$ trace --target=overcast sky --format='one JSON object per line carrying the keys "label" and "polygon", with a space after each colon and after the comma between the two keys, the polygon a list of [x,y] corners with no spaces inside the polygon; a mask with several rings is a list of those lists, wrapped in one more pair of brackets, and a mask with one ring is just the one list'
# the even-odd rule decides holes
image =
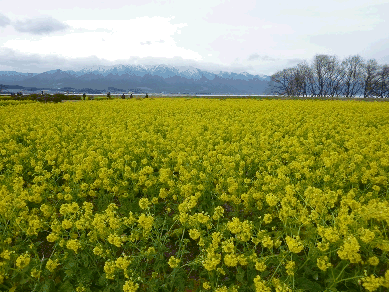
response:
{"label": "overcast sky", "polygon": [[389,1],[377,0],[329,0],[325,1],[277,0],[260,1],[250,0],[170,0],[72,0],[60,1],[36,0],[32,1],[18,0],[0,0],[0,71],[12,71],[38,73],[54,69],[75,70],[94,65],[143,64],[190,65],[204,70],[242,72],[270,75],[285,68],[294,66],[303,60],[311,61],[315,54],[337,55],[340,59],[358,54],[367,59],[374,58],[381,64],[389,64],[389,35],[387,30],[389,17]]}

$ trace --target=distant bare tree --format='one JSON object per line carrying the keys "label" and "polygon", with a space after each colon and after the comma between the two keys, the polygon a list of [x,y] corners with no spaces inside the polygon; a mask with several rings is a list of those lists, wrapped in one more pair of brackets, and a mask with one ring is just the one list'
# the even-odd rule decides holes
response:
{"label": "distant bare tree", "polygon": [[359,92],[360,92],[363,87],[363,64],[364,62],[361,56],[357,55],[355,56],[351,56],[346,59],[342,62],[344,72],[344,76],[343,93],[346,97],[351,97],[355,96]]}
{"label": "distant bare tree", "polygon": [[304,97],[307,93],[306,92],[306,78],[305,73],[302,69],[301,71],[301,66],[295,66],[297,67],[287,69],[287,73],[289,76],[289,80],[288,85],[287,92],[289,96],[298,96],[303,95]]}
{"label": "distant bare tree", "polygon": [[274,73],[271,77],[271,90],[270,88],[271,94],[285,95],[289,95],[290,90],[288,86],[291,79],[291,74],[290,69],[284,69],[284,70]]}
{"label": "distant bare tree", "polygon": [[303,72],[305,76],[306,88],[307,94],[308,92],[311,96],[315,96],[317,93],[316,87],[315,84],[316,82],[314,73],[311,66],[310,67],[306,61],[300,64],[301,72]]}
{"label": "distant bare tree", "polygon": [[328,72],[328,76],[326,78],[326,93],[330,96],[332,97],[341,95],[342,86],[343,86],[345,72],[342,67],[340,63],[340,62],[336,56],[332,56],[331,58],[330,56],[330,61],[327,68]]}
{"label": "distant bare tree", "polygon": [[363,75],[364,83],[364,89],[363,87],[364,94],[364,98],[366,98],[373,95],[373,89],[377,86],[378,78],[379,65],[375,59],[369,59],[364,65]]}
{"label": "distant bare tree", "polygon": [[293,68],[288,68],[277,72],[271,76],[271,80],[267,89],[267,93],[274,94],[292,96],[306,96],[310,94],[313,96],[330,96],[332,97],[342,95],[348,97],[352,97],[359,93],[363,93],[365,97],[373,96],[384,97],[389,97],[389,65],[379,66],[374,58],[366,62],[358,55],[348,57],[341,62],[336,56],[320,55],[316,55],[309,66],[305,60]]}
{"label": "distant bare tree", "polygon": [[313,75],[312,70],[305,61],[293,68],[289,68],[279,71],[272,75],[271,80],[271,93],[274,94],[284,95],[291,96],[307,96],[309,91],[314,92],[314,85],[315,79]]}
{"label": "distant bare tree", "polygon": [[299,92],[303,97],[308,95],[308,90],[309,84],[311,79],[313,79],[313,75],[311,69],[306,61],[303,61],[297,65],[297,72],[298,72],[297,76],[297,80],[299,80],[299,86],[300,90]]}
{"label": "distant bare tree", "polygon": [[378,70],[378,74],[376,76],[376,81],[374,85],[373,90],[374,95],[381,98],[385,97],[389,97],[389,65],[384,65],[379,67],[381,68]]}
{"label": "distant bare tree", "polygon": [[325,61],[328,56],[324,55],[316,55],[314,58],[312,65],[312,70],[315,76],[317,81],[315,83],[315,90],[313,93],[314,96],[318,95],[319,96],[323,96],[325,83],[324,81],[325,69]]}
{"label": "distant bare tree", "polygon": [[286,95],[289,96],[299,96],[302,89],[303,77],[297,69],[298,68],[287,68],[285,74],[285,75],[288,80],[286,90]]}
{"label": "distant bare tree", "polygon": [[[314,77],[314,82],[315,86],[311,86],[312,91],[312,95],[317,96],[327,96],[330,91],[330,85],[331,79],[330,77],[336,72],[335,68],[337,58],[335,56],[321,55],[315,55],[311,67]],[[313,80],[310,81],[313,82]]]}

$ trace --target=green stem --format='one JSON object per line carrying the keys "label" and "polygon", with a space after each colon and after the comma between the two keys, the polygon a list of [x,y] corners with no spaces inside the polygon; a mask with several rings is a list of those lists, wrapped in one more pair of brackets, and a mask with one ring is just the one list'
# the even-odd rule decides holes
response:
{"label": "green stem", "polygon": [[188,263],[181,266],[181,267],[190,266],[200,263],[201,263],[201,262],[200,258],[199,260],[193,261],[192,262],[188,262]]}
{"label": "green stem", "polygon": [[[181,249],[182,245],[181,242],[182,244],[183,237],[185,233],[185,226],[184,228],[180,242],[179,249],[178,253],[176,254],[180,254]],[[171,291],[173,291],[173,287],[175,275],[175,269],[176,269],[175,267],[173,271],[172,286]]]}
{"label": "green stem", "polygon": [[297,271],[299,271],[303,266],[304,268],[304,266],[309,260],[309,258],[307,258],[305,262],[301,265]]}
{"label": "green stem", "polygon": [[272,276],[267,282],[268,284],[270,282],[278,270],[283,261],[285,257],[284,255],[283,257],[279,264],[274,272]]}
{"label": "green stem", "polygon": [[341,281],[337,281],[342,274],[343,272],[350,264],[349,263],[345,265],[335,280],[332,284],[329,289],[331,289],[333,286],[342,281],[341,279]]}
{"label": "green stem", "polygon": [[178,254],[180,254],[183,240],[183,237],[185,233],[185,226],[184,228],[181,239],[180,241]]}
{"label": "green stem", "polygon": [[359,278],[363,278],[365,276],[356,276],[354,277],[348,278],[337,281],[336,284],[342,282],[342,281],[346,281],[355,279]]}

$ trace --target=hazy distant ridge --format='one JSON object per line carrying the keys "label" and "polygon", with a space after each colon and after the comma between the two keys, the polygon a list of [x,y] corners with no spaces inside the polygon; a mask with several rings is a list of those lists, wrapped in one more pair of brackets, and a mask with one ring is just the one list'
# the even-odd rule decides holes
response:
{"label": "hazy distant ridge", "polygon": [[215,72],[204,71],[190,66],[169,66],[163,65],[131,65],[97,66],[87,67],[77,71],[71,70],[63,71],[59,69],[48,71],[41,73],[23,73],[12,71],[0,71],[0,83],[10,85],[18,85],[26,87],[43,87],[57,89],[55,88],[71,87],[76,89],[87,88],[102,90],[112,87],[125,90],[137,88],[143,88],[149,92],[168,92],[172,93],[179,92],[246,93],[263,93],[268,84],[270,77],[265,75],[253,75],[246,72],[241,73],[227,72],[223,71]]}

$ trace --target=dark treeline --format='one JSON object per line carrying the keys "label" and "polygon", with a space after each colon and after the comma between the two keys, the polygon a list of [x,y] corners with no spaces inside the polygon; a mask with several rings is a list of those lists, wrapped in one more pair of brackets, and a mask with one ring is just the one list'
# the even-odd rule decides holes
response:
{"label": "dark treeline", "polygon": [[336,56],[322,55],[316,55],[310,65],[305,60],[292,68],[288,68],[277,72],[271,76],[269,87],[270,94],[284,95],[289,96],[299,96],[334,97],[338,96],[353,97],[357,95],[361,95],[365,97],[372,97],[389,98],[389,67],[387,64],[383,65],[378,65],[376,59],[371,59],[366,62],[360,55],[351,56],[340,62]]}

